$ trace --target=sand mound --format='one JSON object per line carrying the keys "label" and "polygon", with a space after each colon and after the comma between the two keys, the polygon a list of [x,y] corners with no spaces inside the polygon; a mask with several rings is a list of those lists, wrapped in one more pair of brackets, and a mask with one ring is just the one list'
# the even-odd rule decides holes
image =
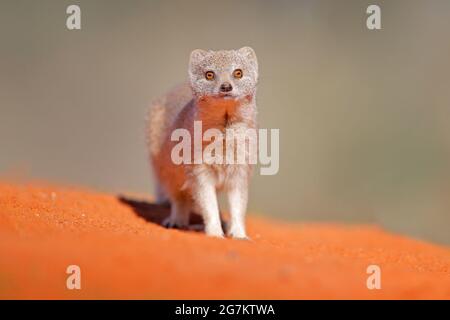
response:
{"label": "sand mound", "polygon": [[[192,299],[273,299],[356,298],[360,299],[397,298],[411,299],[422,298],[450,298],[450,249],[388,233],[371,226],[349,226],[328,224],[288,224],[250,216],[248,222],[251,241],[225,240],[209,238],[202,233],[165,229],[158,224],[168,212],[168,208],[161,207],[133,198],[119,199],[117,196],[42,184],[19,185],[0,183],[0,298],[87,299],[95,298]],[[66,285],[68,265],[78,265],[81,269],[81,290],[68,290]],[[374,264],[381,267],[381,290],[369,290],[366,285],[368,266]]]}

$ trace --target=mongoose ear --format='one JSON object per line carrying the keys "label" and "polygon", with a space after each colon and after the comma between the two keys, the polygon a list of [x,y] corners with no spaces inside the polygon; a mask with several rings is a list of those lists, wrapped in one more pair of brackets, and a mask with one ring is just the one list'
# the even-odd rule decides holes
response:
{"label": "mongoose ear", "polygon": [[207,52],[207,51],[200,49],[196,49],[192,51],[190,55],[190,65],[196,64],[197,63],[202,60],[206,56]]}
{"label": "mongoose ear", "polygon": [[246,46],[239,49],[238,52],[246,58],[252,61],[256,62],[257,60],[255,52],[251,47]]}

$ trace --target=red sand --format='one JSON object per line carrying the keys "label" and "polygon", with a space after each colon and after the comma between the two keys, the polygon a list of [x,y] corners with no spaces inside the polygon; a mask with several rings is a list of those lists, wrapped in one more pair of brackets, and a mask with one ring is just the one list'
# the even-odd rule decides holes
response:
{"label": "red sand", "polygon": [[[179,299],[346,299],[350,298],[363,299],[450,299],[450,249],[388,233],[371,226],[283,223],[252,216],[248,218],[250,241],[208,238],[202,233],[166,229],[157,224],[167,213],[168,209],[128,200],[128,204],[111,195],[41,184],[20,185],[0,183],[0,298],[85,299],[102,298]],[[66,285],[66,267],[72,263],[81,267],[81,290],[67,290]],[[366,286],[366,267],[374,263],[381,267],[381,290],[368,290]]]}

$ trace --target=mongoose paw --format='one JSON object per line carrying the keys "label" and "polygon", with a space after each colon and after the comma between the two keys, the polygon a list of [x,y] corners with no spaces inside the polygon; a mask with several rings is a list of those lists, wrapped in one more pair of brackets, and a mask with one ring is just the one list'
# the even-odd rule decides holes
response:
{"label": "mongoose paw", "polygon": [[220,233],[214,234],[207,234],[209,233],[205,234],[210,237],[218,238],[222,239],[225,238],[223,231],[220,235]]}
{"label": "mongoose paw", "polygon": [[222,229],[220,225],[216,227],[205,227],[205,232],[207,236],[219,238],[224,238],[224,234]]}
{"label": "mongoose paw", "polygon": [[235,239],[244,240],[250,240],[243,228],[231,227],[228,231],[227,233],[229,237],[231,237]]}
{"label": "mongoose paw", "polygon": [[167,228],[174,228],[183,229],[187,229],[188,225],[188,221],[184,221],[183,219],[178,219],[177,217],[173,217],[172,215],[163,220],[162,225],[163,226]]}
{"label": "mongoose paw", "polygon": [[251,241],[251,237],[250,239],[247,235],[243,234],[245,235],[238,235],[230,234],[228,235],[234,239],[238,240]]}

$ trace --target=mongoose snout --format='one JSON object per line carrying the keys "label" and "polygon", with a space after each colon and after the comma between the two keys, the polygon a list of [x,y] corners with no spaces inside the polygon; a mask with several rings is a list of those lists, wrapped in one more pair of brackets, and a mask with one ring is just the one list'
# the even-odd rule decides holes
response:
{"label": "mongoose snout", "polygon": [[233,87],[232,86],[229,82],[225,82],[221,84],[220,89],[221,92],[228,92],[232,91]]}

